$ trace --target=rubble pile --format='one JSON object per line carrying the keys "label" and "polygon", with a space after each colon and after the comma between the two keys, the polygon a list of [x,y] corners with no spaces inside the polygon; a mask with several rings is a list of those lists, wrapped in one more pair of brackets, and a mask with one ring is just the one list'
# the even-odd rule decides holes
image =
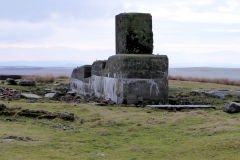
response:
{"label": "rubble pile", "polygon": [[10,99],[8,98],[15,99],[20,99],[21,97],[21,91],[19,91],[15,89],[4,87],[0,87],[0,99]]}

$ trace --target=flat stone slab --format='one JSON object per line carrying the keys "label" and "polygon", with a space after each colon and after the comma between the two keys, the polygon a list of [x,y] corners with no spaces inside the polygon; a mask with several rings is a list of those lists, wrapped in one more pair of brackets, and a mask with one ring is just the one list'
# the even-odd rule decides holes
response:
{"label": "flat stone slab", "polygon": [[240,91],[234,90],[212,90],[208,91],[200,90],[192,90],[190,93],[194,95],[197,94],[202,95],[200,94],[212,97],[219,98],[223,99],[230,94],[239,94],[240,96]]}
{"label": "flat stone slab", "polygon": [[216,107],[208,105],[146,105],[154,109],[156,108],[157,110],[157,108],[162,109],[190,109],[201,108],[205,109],[209,108],[216,109]]}
{"label": "flat stone slab", "polygon": [[29,99],[41,99],[42,97],[35,94],[31,94],[23,93],[22,92],[21,97]]}
{"label": "flat stone slab", "polygon": [[47,95],[46,93],[44,97],[47,98],[51,99],[56,97],[56,93],[47,93]]}

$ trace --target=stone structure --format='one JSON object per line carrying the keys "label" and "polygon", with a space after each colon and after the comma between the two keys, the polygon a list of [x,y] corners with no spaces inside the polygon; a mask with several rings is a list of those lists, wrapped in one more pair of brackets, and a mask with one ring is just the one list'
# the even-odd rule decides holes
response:
{"label": "stone structure", "polygon": [[73,69],[70,86],[72,90],[81,95],[99,97],[109,100],[109,99],[119,104],[125,103],[126,104],[136,104],[140,103],[153,104],[165,104],[168,100],[168,58],[164,55],[152,55],[153,47],[152,18],[150,14],[136,13],[123,13],[116,16],[116,55],[109,57],[107,61],[96,61],[91,65],[87,65]]}

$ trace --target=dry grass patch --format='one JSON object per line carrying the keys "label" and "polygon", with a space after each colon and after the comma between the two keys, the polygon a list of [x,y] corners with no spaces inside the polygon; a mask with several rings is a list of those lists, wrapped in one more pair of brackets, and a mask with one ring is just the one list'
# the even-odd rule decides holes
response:
{"label": "dry grass patch", "polygon": [[49,75],[42,76],[38,75],[32,76],[28,76],[24,77],[24,79],[31,80],[33,80],[39,83],[53,83],[55,80],[56,79],[53,75],[49,74]]}
{"label": "dry grass patch", "polygon": [[235,85],[240,86],[240,81],[238,80],[232,80],[225,78],[218,79],[204,78],[191,77],[175,76],[169,76],[168,79],[171,80],[186,81],[200,82],[205,83],[214,83],[218,84],[231,85]]}

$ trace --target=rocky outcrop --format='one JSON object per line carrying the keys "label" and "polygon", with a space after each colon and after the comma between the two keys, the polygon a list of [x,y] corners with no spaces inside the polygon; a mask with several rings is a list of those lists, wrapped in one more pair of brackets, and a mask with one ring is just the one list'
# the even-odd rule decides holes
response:
{"label": "rocky outcrop", "polygon": [[20,80],[18,83],[18,85],[23,86],[36,86],[36,82],[33,80]]}
{"label": "rocky outcrop", "polygon": [[4,105],[1,104],[0,107],[0,115],[11,116],[19,116],[32,118],[45,119],[52,119],[59,118],[66,121],[74,121],[75,119],[74,114],[72,113],[64,112],[66,113],[54,112],[50,112],[43,110],[34,110],[18,108],[8,108]]}
{"label": "rocky outcrop", "polygon": [[17,85],[17,81],[16,83],[15,79],[11,78],[8,78],[6,79],[7,85]]}

